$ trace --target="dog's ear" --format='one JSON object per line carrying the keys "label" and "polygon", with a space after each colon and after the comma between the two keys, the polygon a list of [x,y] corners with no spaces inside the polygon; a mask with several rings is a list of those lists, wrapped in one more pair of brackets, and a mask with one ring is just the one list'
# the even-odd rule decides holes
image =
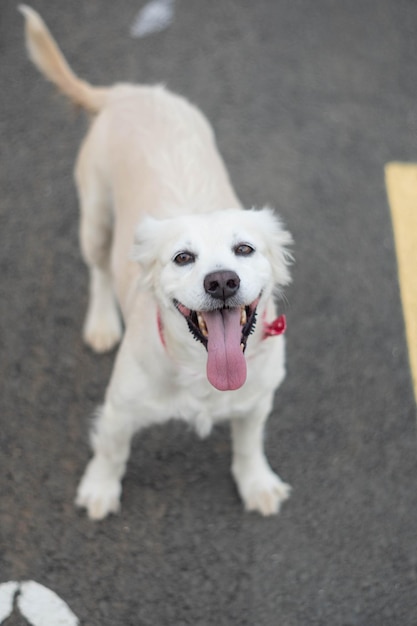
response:
{"label": "dog's ear", "polygon": [[140,281],[143,286],[149,288],[153,285],[155,273],[157,266],[158,254],[163,237],[164,227],[163,222],[149,216],[145,216],[136,227],[134,243],[132,254],[132,259],[138,263],[142,270]]}
{"label": "dog's ear", "polygon": [[271,264],[275,286],[279,287],[290,283],[291,279],[288,267],[293,261],[293,256],[290,250],[293,240],[291,234],[284,228],[281,220],[271,208],[267,207],[258,210],[252,209],[253,213],[256,217],[256,228],[261,232],[263,241],[265,242],[265,253]]}

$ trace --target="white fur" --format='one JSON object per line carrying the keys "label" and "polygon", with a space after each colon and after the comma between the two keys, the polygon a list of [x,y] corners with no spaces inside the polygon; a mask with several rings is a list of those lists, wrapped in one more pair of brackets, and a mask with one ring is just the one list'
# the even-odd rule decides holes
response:
{"label": "white fur", "polygon": [[[119,510],[121,486],[133,434],[150,424],[163,423],[174,416],[194,425],[201,436],[207,435],[216,421],[232,419],[232,472],[246,509],[258,511],[265,515],[276,513],[289,494],[289,487],[271,470],[263,451],[263,431],[276,389],[284,377],[284,341],[282,337],[263,339],[263,319],[270,321],[276,316],[273,294],[289,282],[287,245],[292,241],[271,209],[244,211],[235,195],[208,122],[192,104],[162,88],[126,85],[97,89],[69,75],[68,88],[59,68],[66,67],[62,55],[38,15],[24,7],[30,51],[39,69],[70,97],[97,114],[81,148],[75,171],[81,209],[80,239],[83,256],[90,270],[90,298],[83,338],[97,353],[114,347],[122,336],[121,311],[125,330],[102,407],[92,433],[93,456],[79,485],[76,502],[95,520]],[[191,336],[185,320],[173,303],[174,299],[193,310],[209,310],[214,303],[203,287],[205,275],[220,269],[238,273],[240,286],[231,306],[249,305],[261,294],[255,331],[249,338],[246,351],[247,381],[239,390],[221,392],[210,384],[206,375],[207,350]],[[176,253],[186,250],[195,254],[195,261],[182,267],[173,262]],[[256,251],[248,256],[237,256],[234,248],[240,243],[250,244]],[[163,329],[161,338],[158,328],[158,314]]]}

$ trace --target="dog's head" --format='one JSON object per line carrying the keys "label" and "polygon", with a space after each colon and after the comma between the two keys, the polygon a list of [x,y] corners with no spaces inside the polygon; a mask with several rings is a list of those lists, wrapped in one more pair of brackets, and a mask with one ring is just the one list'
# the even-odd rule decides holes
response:
{"label": "dog's head", "polygon": [[154,294],[161,310],[170,309],[183,318],[192,336],[202,343],[208,352],[207,376],[213,386],[221,390],[237,389],[244,384],[246,377],[246,364],[244,354],[248,338],[255,328],[257,306],[289,282],[288,263],[290,259],[288,247],[292,240],[272,211],[268,209],[245,211],[237,209],[185,216],[162,220],[147,217],[138,225],[133,256],[143,268],[142,281]]}

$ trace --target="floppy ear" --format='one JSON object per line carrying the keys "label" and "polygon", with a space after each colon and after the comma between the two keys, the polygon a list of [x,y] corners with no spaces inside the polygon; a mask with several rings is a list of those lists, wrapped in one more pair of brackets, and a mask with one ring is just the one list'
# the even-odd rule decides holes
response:
{"label": "floppy ear", "polygon": [[137,225],[135,233],[134,244],[132,252],[132,259],[140,265],[142,270],[140,282],[143,287],[150,288],[154,283],[154,277],[157,266],[158,254],[162,238],[163,230],[163,222],[149,216],[145,216]]}
{"label": "floppy ear", "polygon": [[257,224],[262,234],[266,246],[265,253],[271,264],[275,286],[280,287],[290,283],[291,279],[288,267],[293,261],[293,256],[289,248],[294,243],[291,234],[285,230],[281,220],[271,208],[266,207],[262,209],[254,211],[257,215]]}

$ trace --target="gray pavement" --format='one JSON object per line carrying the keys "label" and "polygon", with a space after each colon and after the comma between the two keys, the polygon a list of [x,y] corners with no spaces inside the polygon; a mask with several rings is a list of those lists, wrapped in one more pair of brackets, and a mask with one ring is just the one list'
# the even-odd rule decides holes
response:
{"label": "gray pavement", "polygon": [[[87,275],[78,253],[76,197],[71,168],[87,122],[46,84],[28,62],[23,46],[22,21],[14,2],[3,0],[0,6],[0,148],[1,152],[0,255],[0,420],[0,582],[34,580],[57,592],[85,626],[245,625],[254,626],[412,626],[417,624],[417,519],[415,408],[408,362],[390,218],[382,171],[387,160],[417,161],[417,4],[409,0],[338,2],[332,0],[176,1],[174,22],[168,30],[139,40],[129,37],[129,28],[143,1],[35,2],[77,73],[97,85],[118,81],[163,82],[200,106],[212,122],[239,195],[247,206],[270,204],[277,209],[295,238],[293,284],[288,291],[288,377],[278,394],[265,445],[273,467],[293,486],[293,495],[276,519],[244,514],[229,474],[229,431],[225,424],[203,442],[179,422],[146,431],[135,443],[126,476],[121,514],[95,525],[71,504],[89,453],[87,435],[90,416],[102,398],[114,356],[96,357],[82,343],[80,333],[87,297]],[[24,623],[15,611],[6,626]]]}

